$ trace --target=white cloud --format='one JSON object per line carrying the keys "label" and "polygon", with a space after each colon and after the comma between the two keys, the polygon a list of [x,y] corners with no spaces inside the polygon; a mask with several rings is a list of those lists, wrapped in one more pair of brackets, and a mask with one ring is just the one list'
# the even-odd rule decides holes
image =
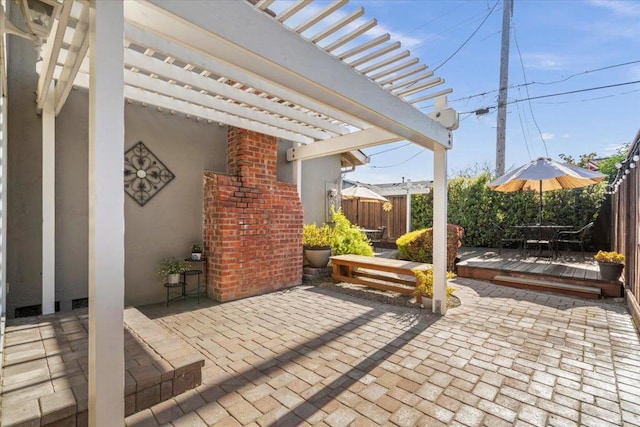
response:
{"label": "white cloud", "polygon": [[546,132],[542,132],[542,134],[541,135],[543,140],[548,141],[554,138],[555,136],[555,134],[554,133]]}
{"label": "white cloud", "polygon": [[567,59],[556,54],[550,53],[525,53],[523,56],[523,60],[526,66],[537,69],[548,70],[560,70],[566,67],[568,63]]}
{"label": "white cloud", "polygon": [[618,153],[619,150],[623,147],[624,147],[624,144],[620,144],[612,143],[607,145],[606,145],[603,150],[603,154],[606,158],[606,156],[610,156]]}
{"label": "white cloud", "polygon": [[631,78],[636,80],[639,79],[640,79],[640,66],[634,66],[630,67],[630,72]]}
{"label": "white cloud", "polygon": [[591,0],[590,3],[595,6],[607,9],[612,12],[619,15],[630,17],[635,17],[640,16],[640,3],[630,1],[614,0]]}
{"label": "white cloud", "polygon": [[562,134],[562,138],[564,139],[568,139],[570,138],[570,134],[565,132],[565,133]]}

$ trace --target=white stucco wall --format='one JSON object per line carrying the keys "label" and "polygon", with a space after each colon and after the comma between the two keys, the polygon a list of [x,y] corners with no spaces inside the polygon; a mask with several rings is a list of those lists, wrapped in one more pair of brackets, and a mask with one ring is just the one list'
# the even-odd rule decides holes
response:
{"label": "white stucco wall", "polygon": [[[125,146],[126,150],[141,140],[177,177],[142,208],[129,196],[125,196],[125,303],[136,305],[164,301],[165,289],[156,273],[159,261],[168,256],[188,257],[192,243],[202,241],[203,208],[202,197],[202,175],[205,170],[226,172],[226,126],[210,124],[135,103],[125,105]],[[35,93],[38,76],[35,71],[36,52],[29,41],[11,37],[9,42],[8,173],[7,282],[11,285],[7,300],[7,315],[12,318],[16,308],[41,304],[42,241],[42,123],[35,107]],[[87,298],[88,196],[88,95],[85,90],[73,90],[56,121],[56,299],[64,310],[70,308],[72,300]],[[302,201],[306,223],[328,221],[328,189],[337,188],[340,178],[340,155],[303,162]],[[290,142],[280,141],[278,149],[278,179],[289,183],[293,180],[292,165],[283,159]]]}
{"label": "white stucco wall", "polygon": [[321,158],[303,161],[302,164],[302,195],[301,199],[304,212],[304,224],[314,223],[321,224],[330,220],[329,215],[329,202],[328,191],[331,189],[338,189],[339,183],[341,178],[340,173],[341,168],[340,159],[340,155],[334,155]]}

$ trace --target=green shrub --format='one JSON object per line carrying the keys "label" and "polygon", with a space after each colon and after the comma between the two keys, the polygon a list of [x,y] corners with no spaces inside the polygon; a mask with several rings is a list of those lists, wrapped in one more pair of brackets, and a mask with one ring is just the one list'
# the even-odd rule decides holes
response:
{"label": "green shrub", "polygon": [[[423,263],[433,263],[433,228],[426,229],[418,230],[411,232],[399,237],[396,241],[398,248],[398,258]],[[453,272],[458,247],[461,245],[461,240],[465,230],[461,227],[453,224],[447,224],[447,269]]]}
{"label": "green shrub", "polygon": [[318,227],[315,223],[311,224],[307,224],[303,225],[302,243],[303,245],[311,248],[315,248],[331,246],[333,230],[326,223],[322,227]]}
{"label": "green shrub", "polygon": [[333,232],[331,245],[333,255],[351,254],[369,256],[373,256],[374,251],[366,235],[360,231],[358,227],[350,223],[344,214],[340,210],[336,211],[332,206],[331,212],[333,227]]}
{"label": "green shrub", "polygon": [[[417,283],[416,289],[414,291],[415,296],[421,295],[425,296],[429,298],[433,298],[433,269],[428,269],[425,271],[414,269],[412,271],[416,277]],[[447,284],[446,287],[446,296],[449,297],[454,293],[455,289]],[[447,272],[446,276],[447,280],[454,278],[455,274],[451,272]]]}

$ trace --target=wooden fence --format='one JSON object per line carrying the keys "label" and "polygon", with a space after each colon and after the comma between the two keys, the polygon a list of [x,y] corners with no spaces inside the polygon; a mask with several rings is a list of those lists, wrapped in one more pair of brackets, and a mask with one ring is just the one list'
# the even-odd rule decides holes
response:
{"label": "wooden fence", "polygon": [[393,206],[390,212],[383,211],[383,203],[361,202],[356,203],[356,200],[342,200],[342,211],[350,222],[358,225],[363,228],[374,229],[382,226],[386,226],[384,240],[394,240],[406,233],[406,196],[385,196]]}
{"label": "wooden fence", "polygon": [[629,171],[625,180],[621,180],[617,191],[612,196],[612,235],[613,249],[625,255],[625,267],[624,274],[626,293],[629,308],[635,320],[636,327],[640,330],[640,286],[639,282],[640,276],[639,272],[640,264],[640,214],[638,201],[640,197],[640,175],[637,167],[629,168],[633,156],[640,151],[640,131],[630,149],[629,154],[621,169],[620,177],[628,167]]}

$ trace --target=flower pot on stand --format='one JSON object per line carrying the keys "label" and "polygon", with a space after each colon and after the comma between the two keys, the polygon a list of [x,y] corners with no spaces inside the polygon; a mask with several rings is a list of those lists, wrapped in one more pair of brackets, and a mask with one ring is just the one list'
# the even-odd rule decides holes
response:
{"label": "flower pot on stand", "polygon": [[179,273],[176,273],[172,274],[167,274],[166,277],[167,283],[172,284],[177,284],[180,282],[180,278],[181,274]]}
{"label": "flower pot on stand", "polygon": [[619,280],[624,268],[624,264],[603,262],[598,261],[600,272],[601,278],[606,281],[617,281]]}
{"label": "flower pot on stand", "polygon": [[329,261],[331,254],[331,246],[304,246],[304,254],[309,263],[310,266],[316,268],[322,268],[326,267]]}

